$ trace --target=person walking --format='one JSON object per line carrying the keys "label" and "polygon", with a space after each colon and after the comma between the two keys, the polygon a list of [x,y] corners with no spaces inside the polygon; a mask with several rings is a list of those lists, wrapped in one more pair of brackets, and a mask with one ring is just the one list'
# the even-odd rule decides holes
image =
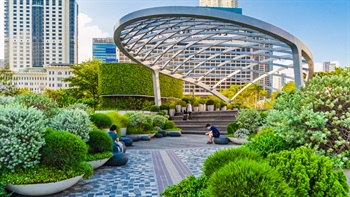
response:
{"label": "person walking", "polygon": [[188,102],[187,105],[188,119],[191,120],[192,120],[192,106],[190,102]]}
{"label": "person walking", "polygon": [[207,144],[211,144],[213,143],[213,139],[214,137],[216,138],[220,136],[220,131],[214,126],[209,125],[211,124],[206,124],[205,128],[206,127],[209,131],[210,132],[204,133],[209,136],[209,142],[208,140]]}

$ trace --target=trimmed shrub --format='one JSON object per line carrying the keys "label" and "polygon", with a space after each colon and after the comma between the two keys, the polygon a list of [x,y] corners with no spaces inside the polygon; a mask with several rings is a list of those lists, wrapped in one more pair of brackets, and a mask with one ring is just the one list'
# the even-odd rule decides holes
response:
{"label": "trimmed shrub", "polygon": [[112,152],[113,148],[113,143],[110,137],[107,133],[106,131],[100,130],[94,130],[89,133],[89,140],[87,143],[87,144],[89,147],[89,153],[99,153],[108,151]]}
{"label": "trimmed shrub", "polygon": [[93,122],[99,129],[103,129],[108,128],[112,125],[112,120],[108,115],[101,113],[97,113],[93,114],[90,118],[91,122]]}
{"label": "trimmed shrub", "polygon": [[159,106],[154,105],[154,107],[153,105],[150,109],[151,112],[158,112],[159,110]]}
{"label": "trimmed shrub", "polygon": [[88,148],[84,141],[77,136],[71,133],[64,131],[52,131],[45,136],[45,140],[46,144],[40,152],[42,153],[41,163],[48,165],[64,168],[67,167],[75,166],[84,161],[85,161],[88,150]]}
{"label": "trimmed shrub", "polygon": [[169,110],[169,104],[163,104],[160,106],[160,110]]}
{"label": "trimmed shrub", "polygon": [[168,197],[182,197],[184,196],[203,197],[207,196],[207,190],[206,190],[208,183],[208,181],[207,177],[203,176],[197,178],[193,175],[189,176],[188,176],[179,183],[175,185],[171,186],[168,186],[161,195],[161,196]]}
{"label": "trimmed shrub", "polygon": [[211,155],[205,160],[203,170],[204,174],[208,177],[210,176],[216,171],[230,162],[235,162],[243,159],[247,159],[260,161],[262,158],[259,154],[245,147],[241,147],[239,148],[233,148],[216,151],[215,153]]}
{"label": "trimmed shrub", "polygon": [[165,128],[165,124],[167,120],[168,119],[163,116],[157,115],[153,117],[153,126],[155,126],[159,127],[163,129],[165,129],[164,126]]}
{"label": "trimmed shrub", "polygon": [[163,129],[167,129],[165,130],[175,128],[175,123],[173,121],[167,120],[166,121]]}
{"label": "trimmed shrub", "polygon": [[46,122],[42,112],[32,107],[27,108],[27,107],[17,104],[11,104],[7,105],[0,105],[0,150],[0,168],[7,168],[13,171],[16,167],[27,168],[33,167],[39,163],[40,159],[39,149],[45,144],[44,135],[45,131],[44,127]]}
{"label": "trimmed shrub", "polygon": [[234,137],[237,138],[241,138],[245,139],[248,138],[248,137],[250,133],[250,132],[249,130],[244,128],[242,128],[238,129],[234,134]]}
{"label": "trimmed shrub", "polygon": [[44,116],[47,118],[51,118],[57,114],[58,110],[58,104],[52,99],[45,95],[41,95],[34,93],[26,93],[28,94],[19,95],[15,97],[15,102],[23,105],[29,107],[33,107],[43,112]]}
{"label": "trimmed shrub", "polygon": [[285,142],[282,137],[277,136],[273,130],[268,128],[269,129],[264,129],[259,132],[252,140],[252,142],[247,144],[246,146],[250,149],[258,153],[264,157],[265,157],[269,154],[281,151],[290,149]]}
{"label": "trimmed shrub", "polygon": [[89,132],[93,129],[90,127],[91,123],[91,122],[88,115],[85,111],[79,109],[73,110],[62,109],[56,116],[55,116],[51,119],[48,125],[52,128],[56,130],[59,130],[68,131],[78,136],[86,142],[89,140]]}
{"label": "trimmed shrub", "polygon": [[261,117],[259,112],[255,109],[244,109],[240,110],[237,117],[237,121],[240,123],[241,127],[247,129],[253,133],[256,133],[258,126],[261,125]]}
{"label": "trimmed shrub", "polygon": [[175,103],[171,103],[169,106],[170,109],[175,109],[176,108],[176,104]]}
{"label": "trimmed shrub", "polygon": [[132,96],[126,97],[116,97],[118,96],[112,97],[114,96],[108,97],[107,96],[101,98],[101,105],[99,105],[100,110],[101,109],[111,109],[116,110],[114,109],[123,110],[140,110],[148,108],[154,105],[154,100],[153,98],[149,98],[133,97]]}
{"label": "trimmed shrub", "polygon": [[86,161],[93,161],[100,160],[112,157],[113,156],[113,152],[109,151],[105,151],[107,152],[92,153],[88,153],[87,156]]}
{"label": "trimmed shrub", "polygon": [[287,185],[285,181],[280,174],[266,163],[249,160],[239,160],[237,161],[228,163],[228,164],[214,172],[210,178],[208,184],[208,189],[210,196],[217,197],[225,197],[240,196],[244,197],[261,196],[279,197],[294,196],[294,190]]}
{"label": "trimmed shrub", "polygon": [[214,105],[214,100],[210,99],[206,101],[206,105]]}
{"label": "trimmed shrub", "polygon": [[186,107],[187,105],[185,101],[181,101],[180,103],[181,107]]}
{"label": "trimmed shrub", "polygon": [[201,104],[197,101],[196,100],[193,104],[193,107],[199,107],[199,104]]}
{"label": "trimmed shrub", "polygon": [[241,127],[240,126],[238,122],[232,122],[228,125],[226,131],[227,129],[227,134],[229,135],[230,134],[234,134],[236,131],[237,130]]}
{"label": "trimmed shrub", "polygon": [[221,108],[221,104],[220,103],[216,103],[215,106],[216,109],[220,109]]}
{"label": "trimmed shrub", "polygon": [[318,156],[310,149],[303,147],[301,147],[294,150],[288,151],[283,151],[279,153],[271,154],[267,157],[269,164],[277,170],[286,181],[288,185],[296,190],[296,196],[348,196],[349,187],[346,183],[346,178],[344,173],[342,170],[338,171],[334,170],[330,159],[324,156]]}
{"label": "trimmed shrub", "polygon": [[86,162],[82,162],[77,165],[65,167],[63,171],[61,167],[50,166],[42,164],[39,164],[33,168],[23,169],[16,169],[15,173],[8,170],[0,170],[0,182],[7,184],[25,185],[27,184],[48,183],[57,182],[85,174],[83,178],[89,179],[92,175],[93,171],[92,165]]}

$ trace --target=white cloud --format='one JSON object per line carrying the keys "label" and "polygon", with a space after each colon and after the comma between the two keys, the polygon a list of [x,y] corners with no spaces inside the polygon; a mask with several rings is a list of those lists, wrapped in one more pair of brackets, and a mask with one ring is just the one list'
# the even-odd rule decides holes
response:
{"label": "white cloud", "polygon": [[83,61],[85,61],[89,59],[92,59],[92,38],[97,38],[110,37],[109,33],[104,32],[96,25],[91,24],[92,20],[87,14],[81,13],[78,16],[79,23],[78,42],[78,61],[79,63]]}

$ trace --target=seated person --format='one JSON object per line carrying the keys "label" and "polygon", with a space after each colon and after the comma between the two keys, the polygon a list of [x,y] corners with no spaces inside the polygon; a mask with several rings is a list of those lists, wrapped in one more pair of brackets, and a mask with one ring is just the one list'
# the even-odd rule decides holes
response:
{"label": "seated person", "polygon": [[118,135],[116,131],[117,130],[117,126],[116,125],[112,125],[109,130],[108,133],[111,138],[112,138],[113,144],[113,152],[117,151],[119,152],[123,152],[123,145],[119,140]]}
{"label": "seated person", "polygon": [[218,137],[220,136],[220,132],[219,131],[215,126],[210,126],[212,125],[208,124],[207,123],[206,128],[210,131],[204,134],[209,135],[209,142],[208,140],[207,144],[212,144],[213,142],[213,137]]}

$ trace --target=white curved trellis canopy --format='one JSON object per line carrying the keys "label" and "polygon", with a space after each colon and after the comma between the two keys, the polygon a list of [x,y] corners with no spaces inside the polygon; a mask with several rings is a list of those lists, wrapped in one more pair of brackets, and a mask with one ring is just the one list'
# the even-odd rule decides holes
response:
{"label": "white curved trellis canopy", "polygon": [[[150,69],[156,74],[161,73],[189,82],[205,89],[225,101],[232,101],[241,91],[232,98],[226,98],[216,90],[225,81],[234,79],[246,83],[243,90],[255,82],[266,88],[273,89],[270,84],[261,83],[261,81],[272,76],[280,76],[279,70],[294,69],[294,76],[290,79],[295,81],[298,88],[303,85],[303,70],[307,71],[309,79],[313,74],[313,63],[312,56],[308,48],[298,39],[281,29],[272,25],[250,17],[226,11],[209,8],[195,7],[162,7],[142,10],[124,16],[115,26],[114,38],[119,50],[134,61]],[[221,79],[214,82],[208,83],[210,77],[215,77]],[[291,66],[278,63],[285,60],[292,62]],[[249,80],[241,76],[247,76],[247,74],[255,76]],[[309,66],[303,68],[302,62],[307,62]],[[155,88],[160,85],[155,84]]]}

